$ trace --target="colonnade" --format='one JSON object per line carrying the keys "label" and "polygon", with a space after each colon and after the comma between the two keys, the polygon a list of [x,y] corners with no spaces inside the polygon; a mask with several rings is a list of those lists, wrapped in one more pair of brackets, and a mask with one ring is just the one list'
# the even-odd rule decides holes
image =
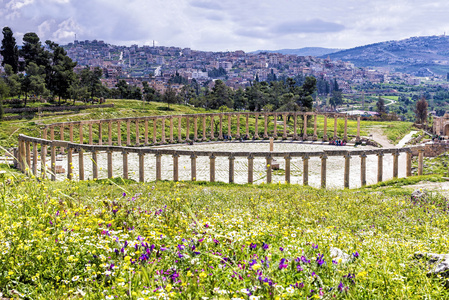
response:
{"label": "colonnade", "polygon": [[[209,157],[209,181],[213,183],[216,179],[216,157],[227,157],[229,161],[229,175],[228,179],[230,183],[234,182],[235,170],[234,164],[236,158],[247,159],[247,182],[251,184],[254,180],[254,158],[264,158],[266,162],[266,183],[272,183],[272,162],[274,158],[285,159],[285,182],[291,183],[291,159],[300,158],[303,162],[303,185],[309,185],[309,161],[311,157],[319,157],[321,161],[321,187],[326,188],[327,161],[328,157],[344,157],[344,187],[349,188],[351,167],[350,169],[350,161],[352,157],[360,156],[360,181],[362,186],[366,186],[366,158],[370,155],[376,155],[378,164],[377,171],[377,182],[382,182],[384,165],[383,161],[384,155],[391,154],[393,158],[392,172],[393,178],[397,178],[399,169],[398,158],[401,153],[406,153],[406,176],[412,176],[412,149],[416,148],[418,152],[418,174],[423,175],[423,154],[424,148],[420,146],[405,148],[358,150],[327,150],[315,152],[216,152],[181,150],[101,145],[88,145],[55,140],[48,140],[19,135],[18,157],[18,168],[28,174],[43,178],[49,175],[51,180],[56,180],[56,157],[57,149],[63,148],[67,149],[67,170],[66,175],[69,180],[73,180],[73,161],[72,157],[73,151],[77,151],[79,155],[78,178],[83,181],[86,177],[84,165],[83,153],[92,152],[92,178],[98,179],[98,152],[107,152],[107,177],[120,176],[128,180],[129,176],[128,154],[135,153],[139,156],[138,165],[139,181],[145,182],[145,161],[154,154],[154,162],[156,169],[156,180],[162,180],[161,176],[163,167],[161,157],[166,154],[173,158],[172,180],[179,181],[179,160],[181,156],[190,158],[190,179],[193,181],[197,180],[197,157]],[[118,153],[122,155],[123,174],[113,174],[113,153]],[[51,166],[50,170],[45,169],[48,150],[50,154]],[[41,171],[37,170],[39,156],[41,160]]]}
{"label": "colonnade", "polygon": [[[80,144],[85,144],[84,134],[87,128],[88,139],[87,144],[107,145],[124,146],[145,146],[170,143],[195,142],[230,139],[267,139],[271,137],[284,139],[317,141],[320,134],[324,142],[339,139],[348,142],[348,116],[344,114],[323,114],[324,122],[322,128],[318,128],[317,118],[319,114],[313,113],[230,113],[160,116],[132,118],[110,119],[48,124],[43,130],[42,138],[52,140],[58,139],[62,141],[76,142]],[[338,118],[344,120],[344,127],[342,136],[338,136]],[[355,138],[356,142],[360,141],[360,117],[357,117],[357,132]],[[328,118],[333,118],[333,126],[332,131],[328,131]],[[308,133],[308,121],[313,122],[313,133]],[[293,126],[287,124],[288,118],[293,118]],[[269,121],[273,121],[273,130],[269,130]],[[78,133],[78,137],[74,137],[74,128]],[[177,137],[174,131],[177,126]],[[166,126],[170,127],[166,133]],[[135,136],[135,140],[132,140],[131,136]],[[201,124],[202,131],[198,130]],[[102,136],[105,132],[107,137]],[[68,128],[68,139],[66,134]],[[115,129],[116,134],[112,135]],[[278,126],[282,128],[280,132]]]}

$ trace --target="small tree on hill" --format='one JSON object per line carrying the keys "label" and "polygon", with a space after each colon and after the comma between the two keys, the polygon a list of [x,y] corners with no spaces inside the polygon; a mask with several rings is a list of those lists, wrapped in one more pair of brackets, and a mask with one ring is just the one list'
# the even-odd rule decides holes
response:
{"label": "small tree on hill", "polygon": [[378,114],[380,118],[382,118],[384,117],[386,113],[386,109],[385,102],[383,98],[379,96],[376,105],[376,111]]}
{"label": "small tree on hill", "polygon": [[416,104],[415,114],[416,116],[416,122],[421,124],[425,124],[427,120],[427,112],[428,104],[425,98],[423,96]]}

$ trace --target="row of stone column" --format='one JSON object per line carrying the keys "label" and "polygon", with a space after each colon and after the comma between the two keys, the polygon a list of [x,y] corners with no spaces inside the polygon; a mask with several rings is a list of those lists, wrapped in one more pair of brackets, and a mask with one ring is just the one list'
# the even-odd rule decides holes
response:
{"label": "row of stone column", "polygon": [[[38,143],[19,139],[18,154],[17,152],[19,169],[29,174],[37,176]],[[51,180],[56,180],[56,149],[59,144],[54,142],[50,144],[50,151],[51,167],[50,172]],[[320,156],[321,160],[321,187],[326,188],[327,161],[328,155],[324,153]],[[345,155],[344,182],[344,187],[349,189],[350,163],[351,155],[349,152]],[[41,177],[45,178],[47,173],[46,166],[46,160],[47,144],[41,144]],[[68,146],[67,151],[67,177],[69,180],[73,179],[72,153],[74,148]],[[139,181],[143,182],[145,179],[145,153],[139,150]],[[302,156],[303,164],[303,184],[308,186],[309,166],[310,155]],[[85,180],[84,167],[84,151],[81,147],[77,147],[79,155],[79,180]],[[98,150],[91,150],[92,154],[92,176],[94,179],[98,178]],[[248,160],[248,183],[253,183],[254,179],[254,156],[249,153]],[[266,183],[272,183],[272,156],[268,154],[266,157]],[[360,154],[361,162],[361,185],[366,186],[366,153]],[[123,160],[123,172],[122,177],[128,179],[129,175],[128,158],[129,152],[125,150],[121,152]],[[383,152],[378,152],[377,182],[382,182],[383,178]],[[291,155],[284,156],[285,162],[285,182],[290,183],[291,177]],[[173,180],[177,181],[179,178],[179,154],[174,153],[173,156]],[[113,151],[107,150],[107,168],[108,178],[113,178],[113,162],[112,155]],[[213,154],[209,157],[210,163],[209,169],[211,182],[215,182],[215,162],[216,156]],[[233,184],[235,170],[234,166],[235,156],[231,155],[229,157],[229,182]],[[162,168],[161,154],[156,154],[156,180],[161,180]],[[191,180],[195,181],[197,177],[196,172],[196,161],[197,157],[194,153],[190,156],[191,164]],[[399,152],[393,152],[393,178],[398,178],[398,162]],[[423,175],[423,149],[418,149],[418,175]],[[410,152],[407,152],[406,167],[406,177],[411,176],[411,166],[412,156]]]}
{"label": "row of stone column", "polygon": [[[98,144],[101,145],[105,144],[110,145],[116,144],[120,146],[124,143],[127,145],[147,145],[161,143],[190,142],[190,122],[193,121],[193,140],[198,141],[215,140],[217,137],[220,141],[224,139],[225,118],[227,118],[227,126],[226,135],[238,139],[245,137],[257,139],[270,137],[268,130],[268,119],[270,115],[264,114],[254,113],[255,121],[255,131],[252,137],[250,136],[249,125],[249,120],[250,114],[236,114],[236,132],[232,132],[232,121],[233,115],[229,114],[225,114],[198,116],[194,115],[172,116],[150,119],[129,119],[125,121],[121,120],[109,120],[87,123],[88,129],[88,144],[93,145],[93,126],[98,125]],[[304,114],[303,127],[303,134],[301,138],[297,133],[298,127],[298,115],[294,114],[293,136],[292,140],[308,140],[309,138],[314,141],[318,140],[317,114],[310,115]],[[283,127],[282,138],[287,140],[287,124],[288,114],[273,114],[274,128],[272,136],[278,138],[277,121],[277,117],[282,116]],[[84,134],[83,123],[69,123],[67,126],[69,130],[69,141],[74,143],[74,126],[78,126],[79,132],[79,144],[84,144]],[[55,140],[55,131],[56,125],[51,125],[43,130],[43,139]],[[314,130],[312,136],[308,136],[307,130],[308,116],[314,117]],[[324,114],[323,142],[330,139],[327,128],[327,122],[328,116]],[[59,139],[63,141],[66,138],[64,132],[66,125],[61,124],[59,127]],[[338,116],[334,115],[333,140],[337,139],[337,128]],[[264,116],[263,133],[263,137],[259,136],[259,116]],[[345,118],[343,140],[348,141],[347,128],[347,115]],[[357,119],[357,130],[356,141],[360,141],[360,116]],[[240,122],[242,116],[245,116],[245,132],[240,132]],[[122,122],[126,123],[126,141],[122,141]],[[135,126],[135,141],[131,141],[131,125],[133,122]],[[149,138],[149,124],[152,120],[153,125],[152,132],[152,139],[151,144]],[[113,141],[112,130],[115,125],[117,129],[117,141]],[[107,141],[103,141],[103,125],[107,126]],[[214,119],[216,116],[219,121],[218,132],[216,137]],[[201,139],[199,138],[198,125],[199,121],[202,122],[202,132]],[[174,129],[176,118],[177,120],[178,133],[177,140],[174,134]],[[207,118],[210,118],[210,128],[209,137],[207,137]],[[185,119],[185,138],[182,137],[182,123]],[[167,120],[169,123],[169,136],[166,136],[165,128]],[[143,138],[140,133],[140,128],[142,124],[144,126]],[[158,120],[161,120],[161,126],[158,131]],[[158,141],[158,132],[161,137]]]}

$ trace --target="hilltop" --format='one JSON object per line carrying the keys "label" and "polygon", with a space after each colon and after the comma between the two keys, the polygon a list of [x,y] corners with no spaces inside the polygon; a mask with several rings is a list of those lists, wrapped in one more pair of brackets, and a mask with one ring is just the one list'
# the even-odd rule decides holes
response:
{"label": "hilltop", "polygon": [[[413,37],[407,39],[396,41],[387,41],[353,48],[329,54],[331,59],[336,60],[350,61],[359,67],[386,67],[400,72],[411,73],[417,76],[430,76],[435,74],[444,75],[449,71],[449,37],[444,35],[442,36],[435,36]],[[322,55],[323,59],[329,55]]]}
{"label": "hilltop", "polygon": [[278,53],[286,55],[308,56],[323,56],[340,51],[341,49],[330,48],[316,47],[305,47],[303,48],[295,49],[291,49],[269,50],[259,50],[252,52],[249,53],[251,54],[268,53]]}

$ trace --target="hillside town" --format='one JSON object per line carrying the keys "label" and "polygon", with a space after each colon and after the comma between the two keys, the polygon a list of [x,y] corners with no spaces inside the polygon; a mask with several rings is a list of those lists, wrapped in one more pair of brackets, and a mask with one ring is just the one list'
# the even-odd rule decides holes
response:
{"label": "hillside town", "polygon": [[[113,89],[121,78],[129,84],[142,87],[142,82],[147,81],[149,85],[159,92],[164,93],[167,88],[170,78],[176,75],[181,76],[189,81],[195,79],[200,85],[213,87],[213,80],[218,78],[224,81],[227,86],[235,89],[248,86],[255,80],[268,81],[281,77],[293,77],[299,75],[311,75],[331,82],[336,79],[341,90],[346,94],[354,93],[353,89],[355,85],[366,83],[387,83],[392,82],[419,85],[421,80],[410,75],[382,69],[362,68],[356,67],[350,62],[306,56],[287,55],[276,53],[266,53],[250,54],[243,51],[223,52],[212,52],[198,51],[187,48],[156,46],[114,46],[98,40],[74,42],[64,46],[69,57],[78,62],[77,68],[80,70],[86,66],[103,68],[103,84]],[[170,86],[176,90],[182,88],[182,83],[177,83]]]}

